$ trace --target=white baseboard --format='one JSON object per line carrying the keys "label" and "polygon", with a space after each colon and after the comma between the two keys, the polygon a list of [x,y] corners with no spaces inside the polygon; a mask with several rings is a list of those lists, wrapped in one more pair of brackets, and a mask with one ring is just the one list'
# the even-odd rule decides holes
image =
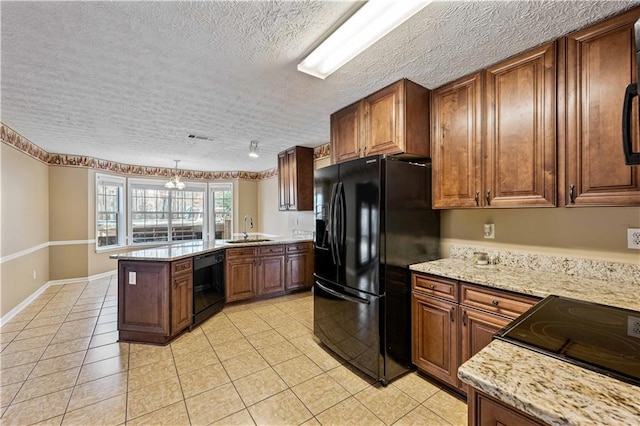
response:
{"label": "white baseboard", "polygon": [[0,318],[0,326],[4,325],[8,322],[40,295],[48,288],[53,285],[58,285],[71,284],[100,279],[116,274],[117,270],[110,271],[86,277],[74,278],[49,281],[44,284],[24,300],[17,306]]}

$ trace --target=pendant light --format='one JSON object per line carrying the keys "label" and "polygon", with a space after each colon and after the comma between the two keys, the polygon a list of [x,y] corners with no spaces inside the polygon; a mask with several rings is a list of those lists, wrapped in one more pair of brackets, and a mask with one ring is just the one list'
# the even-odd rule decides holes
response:
{"label": "pendant light", "polygon": [[174,160],[176,164],[175,166],[175,170],[173,175],[165,185],[165,188],[172,189],[180,189],[180,190],[185,188],[185,184],[184,183],[180,181],[180,178],[178,174],[178,164],[181,160]]}

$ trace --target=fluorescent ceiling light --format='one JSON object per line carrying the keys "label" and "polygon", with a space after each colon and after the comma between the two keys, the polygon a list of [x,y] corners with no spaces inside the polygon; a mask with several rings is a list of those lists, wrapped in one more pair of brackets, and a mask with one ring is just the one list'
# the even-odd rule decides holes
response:
{"label": "fluorescent ceiling light", "polygon": [[422,9],[433,0],[369,0],[362,7],[303,60],[297,65],[298,70],[321,79],[324,79]]}

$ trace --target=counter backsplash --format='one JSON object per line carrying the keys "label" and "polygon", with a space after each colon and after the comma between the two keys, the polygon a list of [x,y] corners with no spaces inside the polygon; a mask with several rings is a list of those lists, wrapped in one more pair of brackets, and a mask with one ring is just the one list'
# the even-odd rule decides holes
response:
{"label": "counter backsplash", "polygon": [[452,245],[450,251],[450,258],[472,261],[474,252],[480,251],[488,253],[490,259],[497,259],[497,263],[506,267],[527,269],[555,273],[561,273],[578,277],[618,282],[628,282],[640,285],[640,265],[587,259],[528,252],[524,252],[502,249],[489,249],[485,247],[479,247]]}

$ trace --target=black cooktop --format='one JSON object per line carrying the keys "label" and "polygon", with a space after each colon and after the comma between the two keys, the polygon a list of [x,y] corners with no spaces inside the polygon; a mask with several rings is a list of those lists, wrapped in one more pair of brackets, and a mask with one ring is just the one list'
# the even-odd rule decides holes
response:
{"label": "black cooktop", "polygon": [[640,386],[640,312],[552,295],[540,302],[496,334],[495,338],[513,343],[560,359],[632,384]]}

